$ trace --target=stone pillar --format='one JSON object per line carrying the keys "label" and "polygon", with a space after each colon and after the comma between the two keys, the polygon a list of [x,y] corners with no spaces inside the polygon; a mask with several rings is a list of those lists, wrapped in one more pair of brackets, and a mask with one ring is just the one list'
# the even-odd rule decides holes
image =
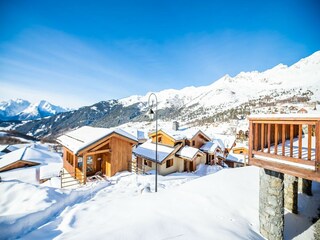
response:
{"label": "stone pillar", "polygon": [[303,193],[309,196],[312,196],[312,182],[311,180],[303,179],[302,180],[302,193]]}
{"label": "stone pillar", "polygon": [[320,239],[320,219],[317,219],[319,220],[315,223],[314,228],[314,238],[315,240]]}
{"label": "stone pillar", "polygon": [[291,212],[297,214],[298,212],[298,179],[297,177],[285,174],[284,177],[284,207]]}
{"label": "stone pillar", "polygon": [[284,221],[284,186],[283,179],[284,177],[282,173],[264,169],[260,169],[259,207],[260,233],[266,238],[270,240],[277,240],[283,239]]}

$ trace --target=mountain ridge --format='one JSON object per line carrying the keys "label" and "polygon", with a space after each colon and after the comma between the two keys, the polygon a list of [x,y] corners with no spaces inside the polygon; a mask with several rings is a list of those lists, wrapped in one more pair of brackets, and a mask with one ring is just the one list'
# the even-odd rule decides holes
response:
{"label": "mountain ridge", "polygon": [[0,120],[4,121],[17,120],[34,120],[55,115],[55,114],[68,111],[68,109],[63,108],[59,106],[54,105],[47,101],[43,100],[34,103],[18,98],[16,99],[12,99],[5,101],[0,102]]}
{"label": "mountain ridge", "polygon": [[[183,88],[179,90],[175,89],[166,89],[155,93],[158,99],[158,115],[160,120],[167,121],[177,120],[184,124],[197,122],[198,123],[205,123],[219,121],[228,121],[232,119],[237,120],[243,114],[247,115],[253,112],[265,111],[266,112],[280,111],[276,105],[287,102],[291,104],[304,103],[316,103],[320,104],[320,51],[318,51],[308,57],[302,59],[290,66],[279,64],[270,69],[262,72],[255,71],[247,72],[241,72],[233,77],[226,75],[215,81],[211,85],[196,87],[192,86]],[[133,95],[129,97],[116,100],[102,101],[92,105],[82,107],[77,110],[61,113],[55,115],[44,119],[27,122],[11,123],[0,124],[0,128],[6,128],[13,129],[34,136],[56,136],[61,134],[68,130],[87,125],[103,127],[112,127],[131,122],[142,122],[147,121],[145,114],[148,109],[148,101],[150,92],[145,95]],[[266,106],[267,108],[256,109],[260,106]]]}

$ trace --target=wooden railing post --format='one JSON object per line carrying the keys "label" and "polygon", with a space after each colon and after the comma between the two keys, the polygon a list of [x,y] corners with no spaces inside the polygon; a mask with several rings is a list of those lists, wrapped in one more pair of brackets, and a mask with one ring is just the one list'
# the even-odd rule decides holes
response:
{"label": "wooden railing post", "polygon": [[253,137],[253,125],[252,121],[249,121],[249,158],[248,160],[250,161],[252,157],[253,141],[254,140]]}
{"label": "wooden railing post", "polygon": [[312,125],[308,124],[308,160],[311,160],[311,156],[312,140]]}
{"label": "wooden railing post", "polygon": [[320,172],[320,121],[317,121],[316,125],[315,128],[316,126],[315,133],[315,168],[317,172]]}
{"label": "wooden railing post", "polygon": [[302,124],[299,124],[299,128],[298,132],[299,130],[298,137],[298,158],[300,158],[301,160],[302,156]]}
{"label": "wooden railing post", "polygon": [[285,149],[286,135],[286,124],[282,124],[282,156],[285,156]]}
{"label": "wooden railing post", "polygon": [[277,155],[278,151],[278,125],[276,122],[275,127],[275,137],[274,150],[274,154]]}

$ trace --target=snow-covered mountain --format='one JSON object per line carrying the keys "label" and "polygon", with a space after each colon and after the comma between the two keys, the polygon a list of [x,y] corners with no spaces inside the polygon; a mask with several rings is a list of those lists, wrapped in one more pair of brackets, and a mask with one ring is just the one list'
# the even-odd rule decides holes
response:
{"label": "snow-covered mountain", "polygon": [[0,119],[8,119],[12,118],[16,116],[21,112],[27,108],[31,103],[28,101],[20,99],[14,99],[16,100],[12,100],[0,102]]}
{"label": "snow-covered mountain", "polygon": [[0,103],[0,120],[33,120],[42,118],[55,115],[55,114],[67,111],[68,110],[61,107],[56,106],[44,100],[42,100],[36,103],[31,103],[28,101],[20,99],[16,99],[14,100],[10,100],[6,102],[6,101]]}
{"label": "snow-covered mountain", "polygon": [[[159,102],[158,109],[175,108],[184,109],[184,114],[196,111],[201,108],[205,110],[205,115],[210,115],[224,109],[236,107],[241,104],[260,97],[271,95],[278,95],[278,98],[286,98],[309,90],[313,92],[311,101],[320,101],[320,50],[310,56],[299,61],[291,66],[280,64],[266,71],[262,72],[255,71],[251,72],[242,72],[234,77],[227,75],[219,79],[209,86],[193,87],[189,87],[179,90],[172,89],[161,91],[156,93]],[[135,103],[139,103],[142,109],[147,106],[148,97],[150,93],[143,96],[133,96],[119,100],[125,107]]]}
{"label": "snow-covered mountain", "polygon": [[[291,109],[295,109],[307,106],[308,110],[320,109],[320,50],[290,66],[281,64],[263,72],[242,72],[233,77],[227,75],[215,81],[211,85],[198,87],[187,87],[180,90],[170,89],[161,91],[156,93],[158,100],[158,116],[164,124],[176,119],[183,125],[217,124],[237,121],[252,113],[286,113]],[[83,107],[76,110],[62,113],[40,120],[23,123],[0,123],[0,129],[13,130],[36,137],[51,136],[56,136],[72,129],[87,125],[102,127],[112,127],[124,124],[130,124],[143,126],[149,123],[146,117],[147,103],[150,92],[143,96],[135,95],[124,99],[103,101],[90,106]],[[45,116],[45,112],[51,112],[56,109],[43,103],[30,106],[20,113],[19,118],[31,118],[35,116]]]}

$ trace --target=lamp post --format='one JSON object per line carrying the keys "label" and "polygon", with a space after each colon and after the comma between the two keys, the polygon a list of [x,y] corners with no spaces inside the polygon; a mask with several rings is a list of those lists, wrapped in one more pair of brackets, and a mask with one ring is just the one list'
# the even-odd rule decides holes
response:
{"label": "lamp post", "polygon": [[[158,147],[158,125],[157,120],[158,122],[157,115],[157,103],[158,103],[156,95],[153,93],[152,92],[149,96],[148,100],[149,112],[148,112],[150,116],[155,118],[156,122],[156,149],[155,158],[156,162],[155,169],[155,192],[157,192],[157,183],[158,165],[158,151],[157,153]],[[150,102],[151,96],[154,96],[155,100],[155,107],[156,107],[155,111],[152,109],[153,105],[153,100],[150,105]]]}

